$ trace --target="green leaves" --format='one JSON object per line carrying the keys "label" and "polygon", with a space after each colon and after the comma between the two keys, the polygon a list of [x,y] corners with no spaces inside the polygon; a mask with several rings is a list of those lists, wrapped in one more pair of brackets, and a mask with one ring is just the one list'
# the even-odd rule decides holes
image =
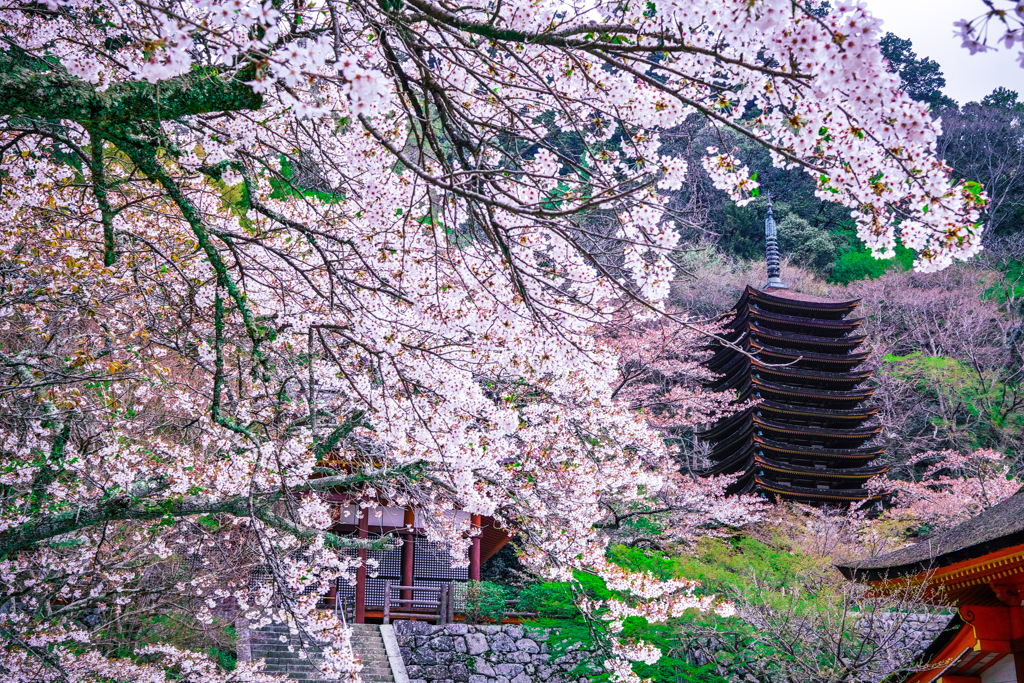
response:
{"label": "green leaves", "polygon": [[972,181],[967,181],[963,183],[963,187],[974,196],[977,198],[981,193],[984,187],[980,183]]}

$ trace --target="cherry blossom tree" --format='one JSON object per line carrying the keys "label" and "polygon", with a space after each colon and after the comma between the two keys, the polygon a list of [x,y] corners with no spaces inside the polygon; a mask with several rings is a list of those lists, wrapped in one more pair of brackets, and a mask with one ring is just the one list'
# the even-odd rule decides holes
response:
{"label": "cherry blossom tree", "polygon": [[921,453],[911,458],[908,464],[919,468],[918,476],[908,480],[877,477],[868,482],[867,487],[880,493],[893,494],[893,508],[886,513],[889,517],[918,525],[926,525],[933,530],[950,528],[1013,495],[1022,483],[1011,476],[1010,463],[1001,453],[988,449],[979,449],[969,453],[947,450]]}
{"label": "cherry blossom tree", "polygon": [[[979,251],[984,192],[958,183],[933,152],[938,129],[924,106],[903,95],[878,53],[878,20],[846,1],[825,17],[792,0],[613,3],[401,1],[341,4],[337,2],[14,0],[0,4],[0,377],[0,583],[0,668],[8,681],[162,680],[172,670],[181,681],[260,680],[253,666],[226,673],[196,653],[161,641],[127,654],[102,639],[130,618],[176,604],[206,624],[229,602],[256,624],[282,620],[327,646],[324,668],[328,678],[358,677],[347,629],[316,606],[317,595],[354,569],[341,550],[372,543],[333,535],[328,493],[367,506],[386,503],[420,508],[432,539],[445,541],[460,562],[471,542],[450,511],[482,513],[525,540],[526,562],[554,579],[579,569],[619,577],[605,559],[604,500],[627,506],[671,486],[666,443],[627,402],[616,397],[619,353],[593,334],[627,304],[659,316],[675,270],[671,255],[678,238],[663,203],[692,173],[682,160],[660,153],[660,133],[695,115],[768,147],[776,164],[804,168],[819,182],[819,196],[853,208],[860,237],[880,256],[891,252],[897,225],[925,271]],[[621,580],[635,598],[608,613],[658,616],[705,604],[680,585],[656,586],[643,576]],[[713,147],[701,163],[716,186],[747,202],[758,186],[741,158]],[[624,643],[609,664],[617,679],[630,678],[628,659],[656,657],[648,646]],[[596,234],[582,218],[597,211],[616,217],[613,231]],[[250,590],[246,567],[268,571],[272,581]]]}
{"label": "cherry blossom tree", "polygon": [[753,495],[726,495],[726,490],[736,479],[734,475],[701,476],[708,467],[704,443],[695,438],[693,429],[711,424],[749,406],[739,402],[735,391],[713,391],[705,384],[717,376],[702,364],[713,354],[708,339],[724,332],[721,322],[692,322],[688,325],[666,318],[638,322],[635,317],[627,315],[604,327],[601,336],[619,355],[619,380],[611,395],[624,401],[644,418],[649,426],[660,434],[668,449],[670,461],[650,464],[664,473],[666,485],[652,499],[628,501],[624,506],[613,500],[604,502],[611,518],[602,527],[613,531],[616,541],[629,544],[664,547],[668,544],[692,542],[698,535],[712,535],[724,529],[741,527],[760,519],[764,502]]}

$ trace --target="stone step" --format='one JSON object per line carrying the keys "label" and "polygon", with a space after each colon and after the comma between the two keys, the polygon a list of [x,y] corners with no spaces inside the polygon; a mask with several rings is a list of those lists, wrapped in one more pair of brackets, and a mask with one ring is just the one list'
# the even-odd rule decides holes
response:
{"label": "stone step", "polygon": [[[254,650],[259,649],[261,652],[274,653],[294,654],[298,658],[300,651],[305,651],[308,656],[317,656],[322,655],[322,650],[318,647],[309,647],[303,648],[296,644],[292,645],[293,649],[289,651],[289,645],[280,643],[272,644],[265,644],[251,643]],[[379,654],[386,653],[386,649],[382,643],[367,646],[362,644],[352,643],[353,648],[359,652],[363,652]]]}
{"label": "stone step", "polygon": [[[318,664],[322,659],[322,648],[306,639],[305,657],[300,656],[299,635],[291,632],[286,625],[274,624],[252,632],[250,638],[253,659],[264,659],[266,673],[287,677],[288,683],[315,683],[322,682]],[[395,683],[379,626],[371,624],[353,624],[351,643],[356,656],[362,664],[361,679],[367,683]]]}

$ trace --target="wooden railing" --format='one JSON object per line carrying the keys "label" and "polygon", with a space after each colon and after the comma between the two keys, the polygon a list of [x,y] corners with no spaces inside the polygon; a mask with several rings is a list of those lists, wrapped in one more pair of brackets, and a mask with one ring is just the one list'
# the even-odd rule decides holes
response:
{"label": "wooden railing", "polygon": [[[384,590],[383,623],[388,624],[392,618],[405,618],[434,619],[437,624],[453,623],[454,619],[454,584],[450,583],[438,587],[426,586],[407,586],[394,584],[389,579],[385,584]],[[417,598],[411,597],[414,592],[436,594],[436,598]],[[414,605],[422,605],[429,609],[414,612]],[[399,595],[410,595],[406,598],[392,596],[392,591],[399,591]]]}
{"label": "wooden railing", "polygon": [[[456,610],[456,592],[459,584],[452,582],[438,586],[409,586],[387,580],[384,586],[383,609],[383,623],[388,624],[394,619],[415,619],[432,621],[437,624],[455,623]],[[346,622],[350,619],[354,619],[354,607],[345,596],[335,595],[331,605],[325,597],[326,608],[332,608],[340,619]],[[537,613],[517,611],[519,599],[511,599],[507,601],[502,617],[525,618],[537,617]],[[411,597],[416,593],[428,593],[429,597]]]}

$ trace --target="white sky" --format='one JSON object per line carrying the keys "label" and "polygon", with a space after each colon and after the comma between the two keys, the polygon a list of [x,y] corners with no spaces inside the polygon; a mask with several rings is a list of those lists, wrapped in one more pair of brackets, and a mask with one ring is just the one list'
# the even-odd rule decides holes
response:
{"label": "white sky", "polygon": [[884,21],[882,32],[890,31],[903,38],[910,39],[918,56],[928,56],[940,64],[947,83],[944,92],[960,104],[979,100],[999,85],[1015,90],[1024,97],[1024,70],[1018,66],[1016,57],[1021,47],[971,56],[968,51],[960,47],[960,40],[954,37],[953,23],[960,19],[973,19],[983,13],[984,5],[980,0],[865,0],[871,13]]}

